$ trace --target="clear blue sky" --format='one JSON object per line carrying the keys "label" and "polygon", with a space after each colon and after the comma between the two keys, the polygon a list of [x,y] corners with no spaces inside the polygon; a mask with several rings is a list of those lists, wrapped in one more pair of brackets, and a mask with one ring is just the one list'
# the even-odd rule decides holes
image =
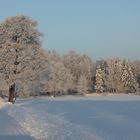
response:
{"label": "clear blue sky", "polygon": [[140,0],[0,0],[0,21],[4,20],[5,18],[19,14],[23,14],[29,16],[38,21],[39,30],[44,34],[43,43],[43,48],[50,50],[55,50],[61,54],[68,52],[70,50],[74,50],[80,53],[84,53],[89,55],[94,59],[106,58],[111,57],[117,57],[129,59],[140,59]]}

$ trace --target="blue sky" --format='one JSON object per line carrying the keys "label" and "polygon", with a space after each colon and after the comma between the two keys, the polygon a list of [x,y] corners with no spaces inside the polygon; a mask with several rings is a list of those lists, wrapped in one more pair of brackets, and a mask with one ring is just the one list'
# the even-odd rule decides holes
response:
{"label": "blue sky", "polygon": [[0,21],[3,21],[5,18],[19,14],[23,14],[30,17],[38,22],[38,29],[44,34],[43,41],[43,48],[50,50],[55,50],[61,54],[67,53],[70,50],[74,50],[80,53],[84,53],[95,59],[114,57],[117,57],[129,59],[140,59],[140,0],[0,0]]}

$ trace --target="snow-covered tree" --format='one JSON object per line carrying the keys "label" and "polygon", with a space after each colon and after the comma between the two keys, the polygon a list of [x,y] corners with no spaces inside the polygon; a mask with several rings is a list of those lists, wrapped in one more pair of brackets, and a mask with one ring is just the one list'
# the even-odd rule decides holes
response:
{"label": "snow-covered tree", "polygon": [[136,81],[137,80],[139,91],[140,93],[140,61],[138,60],[133,61],[129,62],[133,73],[135,77]]}
{"label": "snow-covered tree", "polygon": [[49,70],[48,75],[46,79],[44,79],[43,84],[44,89],[43,87],[43,89],[44,91],[49,93],[53,95],[58,94],[67,94],[68,91],[73,89],[74,87],[74,82],[73,84],[74,79],[72,78],[74,78],[72,74],[71,75],[70,70],[65,67],[63,62],[60,56],[54,51],[52,51],[47,52],[47,58],[49,59],[47,59],[49,67]]}
{"label": "snow-covered tree", "polygon": [[104,82],[105,82],[105,85],[107,92],[113,92],[117,93],[128,92],[135,92],[137,89],[137,82],[133,72],[130,65],[129,66],[129,62],[125,60],[117,59],[110,59],[106,60],[106,65],[107,63],[106,70],[106,74]]}
{"label": "snow-covered tree", "polygon": [[106,62],[107,66],[106,64],[106,73],[105,80],[106,92],[110,92],[114,93],[115,92],[119,92],[120,87],[121,89],[122,83],[121,84],[120,79],[122,75],[122,60],[118,59],[107,59]]}
{"label": "snow-covered tree", "polygon": [[77,89],[78,93],[82,94],[86,94],[89,89],[89,86],[88,81],[85,75],[81,75],[78,80],[77,87]]}
{"label": "snow-covered tree", "polygon": [[81,69],[80,67],[81,71],[81,76],[79,78],[83,77],[84,78],[85,77],[86,78],[85,81],[87,82],[86,87],[87,91],[91,91],[93,88],[93,83],[92,79],[93,75],[93,66],[94,68],[92,61],[90,57],[86,55],[82,55],[81,58],[81,64],[80,62],[81,66],[80,64]]}
{"label": "snow-covered tree", "polygon": [[136,80],[133,72],[130,65],[128,64],[130,63],[124,60],[123,63],[122,67],[123,71],[121,78],[121,80],[123,87],[124,92],[136,92],[138,87],[138,85],[137,80]]}
{"label": "snow-covered tree", "polygon": [[75,77],[75,85],[78,81],[79,76],[80,78],[81,72],[80,66],[81,58],[79,54],[78,54],[74,51],[70,51],[68,54],[64,55],[63,60],[65,67],[69,69],[74,77]]}
{"label": "snow-covered tree", "polygon": [[69,54],[64,55],[63,61],[66,68],[70,70],[71,75],[72,74],[74,78],[74,82],[76,86],[75,87],[73,90],[75,90],[79,91],[79,84],[81,80],[82,79],[84,78],[86,82],[86,87],[87,91],[92,89],[92,76],[93,68],[92,61],[88,56],[84,55],[77,54],[75,51],[72,51],[68,53]]}
{"label": "snow-covered tree", "polygon": [[39,72],[43,70],[45,65],[44,62],[45,61],[43,52],[40,47],[41,43],[40,39],[41,35],[36,28],[37,24],[36,22],[32,21],[32,19],[28,17],[22,15],[20,16],[11,17],[0,23],[0,74],[3,75],[3,79],[9,87],[10,86],[14,84],[15,84],[16,80],[19,80],[24,81],[20,83],[26,83],[25,81],[33,80],[38,74]]}
{"label": "snow-covered tree", "polygon": [[103,61],[99,62],[98,61],[97,65],[95,77],[95,91],[98,93],[103,93],[105,89],[104,84],[104,75],[105,73],[103,65]]}

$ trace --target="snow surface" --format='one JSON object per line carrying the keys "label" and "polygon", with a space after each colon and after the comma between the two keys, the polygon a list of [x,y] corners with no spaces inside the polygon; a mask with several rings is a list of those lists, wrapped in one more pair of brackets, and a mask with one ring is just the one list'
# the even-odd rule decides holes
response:
{"label": "snow surface", "polygon": [[28,133],[24,131],[24,130],[19,124],[19,123],[10,116],[5,111],[4,109],[0,109],[0,140],[34,140],[34,138],[30,136],[29,135]]}
{"label": "snow surface", "polygon": [[[46,98],[26,99],[28,100],[18,99],[15,105],[5,105],[0,111],[0,116],[3,115],[3,117],[0,117],[0,133],[2,130],[2,134],[7,135],[5,128],[4,124],[5,124],[4,118],[8,115],[9,121],[16,120],[13,124],[14,129],[18,128],[22,132],[16,132],[18,136],[22,136],[27,138],[29,135],[39,140],[139,140],[140,138],[140,96],[125,95],[121,96],[112,96],[80,97],[76,97],[70,96],[66,97]],[[10,127],[9,132],[13,134]],[[4,127],[1,127],[1,123],[4,126]],[[0,140],[1,138],[1,133],[0,134]]]}

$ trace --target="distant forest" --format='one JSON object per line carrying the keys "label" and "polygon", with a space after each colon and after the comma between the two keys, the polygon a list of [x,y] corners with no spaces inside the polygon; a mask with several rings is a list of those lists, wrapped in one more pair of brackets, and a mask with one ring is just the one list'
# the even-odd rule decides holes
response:
{"label": "distant forest", "polygon": [[71,51],[61,57],[56,51],[43,50],[41,41],[42,39],[42,35],[37,29],[37,22],[28,17],[22,15],[8,18],[4,21],[0,23],[0,96],[8,96],[9,88],[11,85],[15,85],[15,89],[17,96],[22,97],[49,95],[49,96],[72,95],[82,95],[92,93],[116,93],[120,94],[123,93],[127,93],[140,94],[140,60],[133,61],[122,59],[116,58],[108,59],[104,59],[96,61],[92,60],[89,56],[83,54],[79,54],[74,51]]}

